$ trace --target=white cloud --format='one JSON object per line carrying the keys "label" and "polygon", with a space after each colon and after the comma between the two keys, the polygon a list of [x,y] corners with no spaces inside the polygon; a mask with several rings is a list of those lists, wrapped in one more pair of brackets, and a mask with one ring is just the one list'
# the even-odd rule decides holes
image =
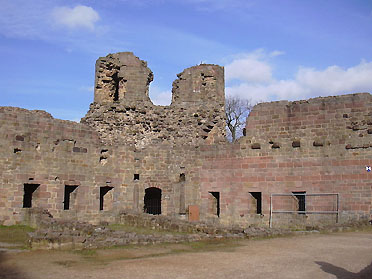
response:
{"label": "white cloud", "polygon": [[155,85],[150,84],[149,94],[152,102],[156,105],[161,105],[163,106],[170,105],[172,97],[172,94],[170,90],[165,90],[163,91]]}
{"label": "white cloud", "polygon": [[[57,13],[60,8],[61,0],[33,0],[31,1],[25,0],[0,1],[0,35],[11,38],[15,38],[39,40],[61,46],[69,52],[79,50],[100,55],[104,53],[117,51],[117,45],[121,51],[126,42],[118,36],[113,36],[109,26],[105,24],[99,24],[94,20],[96,11],[87,6],[86,13],[77,13],[82,17],[76,20],[73,16],[64,19]],[[70,32],[76,28],[90,30],[93,23],[94,32]],[[77,7],[71,9],[67,8],[71,11]],[[121,26],[121,30],[125,29]]]}
{"label": "white cloud", "polygon": [[225,66],[226,74],[226,80],[230,80],[237,79],[255,83],[256,82],[269,82],[272,78],[272,70],[269,64],[263,61],[260,61],[253,57],[246,57],[246,58],[234,60],[233,62]]}
{"label": "white cloud", "polygon": [[269,82],[253,83],[241,79],[239,84],[227,87],[226,91],[228,95],[237,95],[248,99],[252,99],[255,102],[281,100],[293,100],[306,99],[321,96],[338,95],[343,94],[363,92],[372,92],[372,62],[367,62],[363,61],[357,65],[345,69],[339,66],[330,66],[323,70],[319,70],[311,68],[301,67],[298,71],[293,79],[281,80],[273,79]]}
{"label": "white cloud", "polygon": [[356,91],[363,90],[372,90],[372,62],[368,62],[362,61],[361,63],[355,66],[345,69],[338,66],[331,66],[322,71],[317,71],[313,69],[305,68],[300,69],[297,74],[296,79],[302,86],[310,88],[313,91],[318,91],[322,93],[329,92],[333,94],[338,92],[356,90]]}
{"label": "white cloud", "polygon": [[80,86],[79,89],[79,91],[84,92],[93,93],[94,91],[94,86]]}
{"label": "white cloud", "polygon": [[232,80],[239,80],[253,83],[272,82],[272,67],[269,62],[270,57],[271,58],[285,53],[277,50],[269,53],[266,53],[263,49],[259,49],[250,53],[240,54],[236,56],[233,61],[225,66],[226,78],[227,81]]}
{"label": "white cloud", "polygon": [[153,104],[158,105],[166,106],[170,105],[172,97],[172,95],[171,91],[164,91],[162,92],[161,92],[155,96],[151,98]]}
{"label": "white cloud", "polygon": [[79,28],[84,28],[92,30],[96,29],[95,28],[95,23],[100,19],[99,14],[92,8],[87,6],[79,5],[73,8],[65,7],[57,7],[52,11],[52,16],[55,22],[59,25],[65,26],[72,29]]}
{"label": "white cloud", "polygon": [[274,57],[282,55],[286,54],[285,53],[285,52],[277,50],[270,52],[269,55],[270,57]]}

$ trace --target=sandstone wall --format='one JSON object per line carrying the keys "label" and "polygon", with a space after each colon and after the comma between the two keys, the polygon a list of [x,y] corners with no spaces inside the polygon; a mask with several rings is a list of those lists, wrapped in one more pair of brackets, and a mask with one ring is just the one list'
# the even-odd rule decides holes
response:
{"label": "sandstone wall", "polygon": [[[306,101],[265,103],[255,106],[247,120],[246,135],[234,144],[225,142],[223,68],[216,65],[204,64],[185,69],[173,84],[173,97],[171,106],[154,106],[148,98],[148,86],[153,76],[146,63],[130,53],[118,53],[96,60],[95,100],[85,118],[79,123],[55,119],[46,112],[0,106],[0,224],[20,223],[27,219],[31,208],[40,207],[48,210],[55,218],[92,222],[120,222],[120,212],[144,212],[146,189],[160,191],[161,215],[187,219],[189,205],[200,209],[200,220],[214,223],[268,226],[271,193],[339,193],[340,223],[371,218],[372,189],[371,174],[364,167],[372,165],[372,96],[367,93],[312,99]],[[274,213],[274,225],[307,225],[336,222],[336,214],[302,214],[297,213]],[[305,209],[313,211],[333,211],[337,209],[335,196],[313,197],[307,196]],[[299,209],[299,199],[295,196],[273,198],[274,210],[295,211]],[[261,213],[257,208],[260,199],[262,208]]]}
{"label": "sandstone wall", "polygon": [[[201,171],[201,193],[203,212],[213,215],[211,191],[221,192],[221,219],[234,222],[267,224],[269,220],[270,204],[270,195],[276,193],[304,192],[309,193],[339,193],[339,201],[341,214],[340,221],[345,222],[362,218],[370,218],[371,214],[372,193],[371,173],[364,168],[372,165],[372,137],[370,130],[372,123],[371,95],[365,93],[332,97],[311,99],[307,101],[266,103],[260,104],[253,109],[247,120],[247,136],[240,139],[239,143],[226,148],[210,146],[202,155],[204,159]],[[295,225],[299,222],[310,224],[320,220],[334,223],[336,219],[334,214],[292,214],[276,213],[273,221]],[[306,197],[306,209],[313,211],[333,211],[337,209],[336,196],[324,196],[322,197]],[[274,197],[274,210],[298,210],[298,204],[295,197]],[[256,201],[249,192],[262,192],[262,215],[255,214]]]}
{"label": "sandstone wall", "polygon": [[[173,147],[169,145],[158,145],[150,149],[138,150],[131,146],[109,146],[101,144],[98,133],[88,126],[73,122],[54,119],[48,113],[41,111],[29,111],[17,108],[0,107],[0,150],[1,154],[0,167],[0,222],[4,224],[14,224],[27,218],[29,208],[24,208],[25,185],[39,185],[32,195],[32,208],[39,207],[46,209],[56,218],[68,218],[95,223],[103,220],[113,222],[120,211],[143,212],[145,189],[155,187],[162,190],[162,214],[172,216],[186,213],[186,204],[194,204],[198,198],[198,188],[197,183],[199,174],[197,170],[200,161],[197,147]],[[64,209],[65,192],[66,186],[77,186],[70,196],[69,209]],[[110,187],[108,193],[104,195],[103,210],[100,210],[100,195],[101,187]],[[133,179],[136,173],[138,180]]]}
{"label": "sandstone wall", "polygon": [[108,56],[99,58],[96,62],[95,77],[95,85],[94,102],[101,104],[126,101],[150,102],[149,93],[149,85],[153,78],[153,73],[147,66],[146,62],[141,60],[130,52],[120,52],[122,53],[109,54]]}
{"label": "sandstone wall", "polygon": [[[4,225],[23,221],[30,210],[23,207],[25,185],[40,184],[33,195],[32,206],[45,208],[56,218],[66,218],[95,223],[102,221],[117,222],[120,212],[143,212],[145,190],[152,187],[161,189],[161,214],[177,218],[187,218],[189,204],[199,206],[201,220],[224,224],[257,225],[268,226],[271,194],[299,192],[314,193],[339,193],[340,222],[364,220],[371,217],[371,174],[364,169],[372,164],[371,148],[367,147],[370,109],[369,94],[328,98],[325,104],[329,113],[320,107],[320,111],[313,115],[325,114],[322,121],[329,125],[335,121],[346,124],[337,132],[326,128],[323,144],[313,144],[315,135],[319,135],[321,128],[314,128],[311,121],[308,128],[296,129],[286,122],[287,129],[294,138],[286,136],[271,138],[272,130],[279,124],[269,125],[269,129],[253,128],[236,144],[183,145],[159,144],[139,149],[132,145],[103,145],[98,133],[90,127],[82,124],[54,119],[46,112],[4,107],[0,109],[1,150],[0,173],[1,196],[0,203],[1,209],[0,220]],[[336,223],[336,214],[277,214],[273,218],[273,226],[286,225],[292,226]],[[334,197],[306,197],[306,209],[314,211],[335,211],[337,203]],[[276,115],[267,110],[274,104],[263,104],[255,108],[247,126],[253,123],[260,125],[267,124],[267,115]],[[298,210],[298,202],[295,197],[277,197],[273,199],[274,210]],[[65,186],[78,186],[71,195],[70,209],[64,210]],[[113,187],[104,197],[104,209],[100,210],[100,187]],[[257,215],[257,201],[251,192],[260,192],[262,196],[262,213]],[[336,113],[331,108],[341,99],[344,104]],[[301,118],[310,111],[300,107],[296,117]],[[353,119],[354,129],[350,129],[346,115]],[[216,198],[213,193],[219,193],[219,217],[217,211]],[[292,144],[294,139],[300,141],[300,146]],[[287,119],[286,114],[281,114],[282,119]],[[359,137],[363,140],[361,145],[358,141]],[[261,117],[266,122],[259,122]]]}
{"label": "sandstone wall", "polygon": [[[295,144],[304,147],[309,153],[313,150],[318,150],[311,147],[324,147],[335,150],[335,155],[347,148],[370,148],[372,133],[372,96],[368,93],[361,93],[332,97],[316,98],[304,101],[299,101],[291,102],[285,101],[260,104],[254,107],[247,121],[246,129],[248,138],[250,139],[252,144],[260,144],[265,147],[269,144],[273,148],[282,148],[291,150]],[[339,149],[343,144],[345,148]]]}
{"label": "sandstone wall", "polygon": [[145,62],[136,57],[131,52],[122,52],[98,59],[96,65],[95,97],[88,113],[81,121],[99,132],[102,143],[112,145],[131,144],[141,148],[154,144],[162,143],[173,144],[191,144],[216,143],[225,141],[224,83],[224,69],[218,65],[203,64],[189,68],[178,74],[178,79],[173,83],[172,96],[172,104],[168,106],[159,106],[153,105],[148,96],[148,87],[153,78],[153,74]]}

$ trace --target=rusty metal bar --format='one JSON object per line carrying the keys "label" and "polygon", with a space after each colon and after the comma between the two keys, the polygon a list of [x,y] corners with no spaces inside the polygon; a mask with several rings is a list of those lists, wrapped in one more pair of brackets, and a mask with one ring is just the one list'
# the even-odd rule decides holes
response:
{"label": "rusty metal bar", "polygon": [[338,211],[272,211],[272,213],[295,213],[310,214],[314,213],[325,214],[327,213],[332,214],[338,214]]}
{"label": "rusty metal bar", "polygon": [[271,194],[270,197],[270,214],[269,223],[269,227],[272,228],[272,212],[273,214],[272,209],[272,198],[273,194]]}
{"label": "rusty metal bar", "polygon": [[[339,193],[312,193],[310,194],[306,193],[300,194],[302,193],[290,194],[278,193],[276,194],[271,194],[270,197],[270,212],[269,223],[269,227],[272,228],[273,220],[273,213],[288,213],[309,214],[336,214],[336,223],[340,222],[339,221],[340,209]],[[275,211],[273,209],[273,197],[276,196],[300,196],[298,195],[309,196],[327,196],[334,195],[336,196],[337,210],[335,211],[297,211],[299,210],[293,211],[285,211],[281,210]]]}
{"label": "rusty metal bar", "polygon": [[330,195],[340,195],[337,193],[318,193],[306,194],[308,193],[300,194],[301,193],[297,194],[293,195],[295,194],[271,194],[271,196],[294,196],[298,195],[311,196],[315,196]]}

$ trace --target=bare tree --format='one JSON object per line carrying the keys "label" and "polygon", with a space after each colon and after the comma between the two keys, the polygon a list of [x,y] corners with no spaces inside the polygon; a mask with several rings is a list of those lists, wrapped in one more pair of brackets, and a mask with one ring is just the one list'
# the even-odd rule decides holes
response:
{"label": "bare tree", "polygon": [[233,142],[243,135],[243,127],[244,129],[246,119],[250,112],[253,106],[250,100],[235,96],[227,96],[225,103],[226,119],[228,138],[230,140]]}

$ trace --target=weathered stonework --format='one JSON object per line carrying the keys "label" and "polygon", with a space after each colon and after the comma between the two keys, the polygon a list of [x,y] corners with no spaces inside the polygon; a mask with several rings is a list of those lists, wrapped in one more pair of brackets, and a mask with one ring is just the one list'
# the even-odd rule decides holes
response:
{"label": "weathered stonework", "polygon": [[[164,215],[168,217],[225,224],[268,226],[270,219],[270,200],[274,210],[294,212],[273,214],[271,222],[275,226],[312,226],[317,223],[329,224],[371,219],[372,193],[371,172],[367,172],[365,166],[372,166],[372,96],[367,93],[312,99],[307,101],[266,103],[255,106],[247,120],[246,135],[233,145],[225,141],[223,68],[216,65],[200,65],[184,70],[173,84],[172,104],[168,106],[154,106],[148,98],[148,85],[152,79],[152,73],[145,63],[130,53],[117,53],[97,60],[95,100],[81,123],[59,120],[42,111],[30,111],[18,108],[0,107],[0,223],[6,225],[25,222],[32,208],[39,207],[47,210],[57,219],[67,219],[91,223],[116,222],[122,212],[145,212]],[[336,219],[337,203],[334,196],[306,196],[306,211],[332,211],[332,213],[316,214],[296,212],[302,207],[298,192],[339,194],[339,213]],[[270,197],[278,193],[294,194],[288,197]]]}
{"label": "weathered stonework", "polygon": [[172,104],[168,106],[154,106],[149,98],[149,85],[153,78],[153,74],[145,62],[136,57],[131,52],[122,52],[98,59],[96,65],[95,95],[94,102],[90,107],[89,112],[81,121],[99,132],[102,142],[109,145],[116,144],[133,145],[140,148],[149,145],[165,142],[173,144],[199,144],[204,142],[213,143],[225,141],[224,87],[224,72],[222,67],[215,65],[203,64],[189,68],[178,75],[178,79],[173,83],[172,96]]}

